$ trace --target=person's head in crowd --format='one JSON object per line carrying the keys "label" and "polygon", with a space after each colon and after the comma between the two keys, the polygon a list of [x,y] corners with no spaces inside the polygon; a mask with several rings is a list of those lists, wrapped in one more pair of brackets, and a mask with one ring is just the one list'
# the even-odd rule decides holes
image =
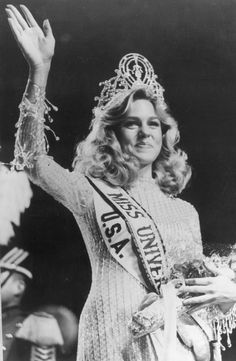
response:
{"label": "person's head in crowd", "polygon": [[29,253],[22,249],[15,247],[6,252],[0,260],[0,268],[1,272],[0,276],[1,286],[1,301],[3,310],[14,307],[19,306],[24,295],[28,282],[33,278],[29,265]]}

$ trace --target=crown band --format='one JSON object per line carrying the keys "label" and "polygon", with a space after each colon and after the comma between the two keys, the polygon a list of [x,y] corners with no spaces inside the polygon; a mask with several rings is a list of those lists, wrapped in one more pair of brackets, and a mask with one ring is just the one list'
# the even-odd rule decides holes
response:
{"label": "crown band", "polygon": [[145,57],[139,54],[135,53],[126,54],[120,61],[118,69],[115,70],[116,76],[113,77],[99,84],[99,85],[104,87],[103,88],[99,97],[95,97],[95,101],[98,102],[95,113],[97,109],[104,110],[114,103],[119,103],[119,100],[124,98],[125,95],[131,90],[139,89],[144,88],[152,94],[154,98],[158,99],[160,106],[165,109],[167,108],[163,95],[164,89],[157,81],[157,77],[151,64]]}

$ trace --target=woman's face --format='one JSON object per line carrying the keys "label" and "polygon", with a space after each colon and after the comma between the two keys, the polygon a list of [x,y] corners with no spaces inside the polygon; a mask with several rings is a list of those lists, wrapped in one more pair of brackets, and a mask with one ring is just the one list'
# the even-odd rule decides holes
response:
{"label": "woman's face", "polygon": [[151,102],[145,99],[138,99],[131,103],[127,113],[126,118],[121,125],[117,134],[122,150],[130,152],[130,145],[132,148],[131,153],[139,160],[141,167],[144,167],[153,163],[160,153],[162,145],[162,133],[160,120],[158,118],[155,110]]}

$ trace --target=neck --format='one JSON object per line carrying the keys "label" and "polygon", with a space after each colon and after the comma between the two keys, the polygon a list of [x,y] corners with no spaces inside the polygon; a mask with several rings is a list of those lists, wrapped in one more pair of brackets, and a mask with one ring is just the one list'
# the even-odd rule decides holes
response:
{"label": "neck", "polygon": [[139,172],[138,173],[138,178],[136,179],[143,179],[141,178],[150,179],[151,181],[152,177],[152,165],[147,165],[147,166],[140,168]]}

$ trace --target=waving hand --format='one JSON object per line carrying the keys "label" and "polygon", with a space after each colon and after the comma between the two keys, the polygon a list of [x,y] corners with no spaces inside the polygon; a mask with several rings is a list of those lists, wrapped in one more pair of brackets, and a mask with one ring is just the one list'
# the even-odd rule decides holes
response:
{"label": "waving hand", "polygon": [[12,5],[7,5],[6,11],[10,27],[18,45],[30,67],[30,69],[35,70],[42,67],[46,66],[50,66],[51,60],[54,54],[55,42],[49,21],[44,19],[42,30],[26,6],[20,5],[21,10],[22,14],[18,11],[16,7]]}

